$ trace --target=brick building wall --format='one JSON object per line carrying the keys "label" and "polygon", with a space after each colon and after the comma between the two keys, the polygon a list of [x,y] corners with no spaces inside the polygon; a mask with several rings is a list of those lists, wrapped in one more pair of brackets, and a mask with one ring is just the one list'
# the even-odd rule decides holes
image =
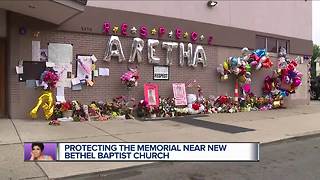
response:
{"label": "brick building wall", "polygon": [[[169,80],[158,81],[153,81],[153,66],[147,62],[147,39],[145,39],[145,45],[143,51],[143,62],[137,66],[141,77],[138,86],[128,90],[120,81],[120,76],[128,70],[128,65],[132,66],[127,61],[129,57],[133,38],[120,37],[120,38],[126,61],[119,64],[117,59],[112,59],[110,63],[103,61],[106,45],[110,37],[103,35],[56,31],[54,26],[25,16],[19,16],[18,20],[15,14],[11,14],[9,20],[9,40],[10,54],[8,75],[9,81],[8,91],[9,99],[9,114],[11,118],[28,118],[28,112],[32,109],[41,93],[41,89],[27,88],[24,82],[18,82],[18,76],[15,72],[15,67],[21,58],[26,61],[31,61],[32,46],[31,48],[32,40],[41,41],[41,48],[47,48],[48,43],[68,43],[73,44],[73,55],[74,59],[72,63],[74,75],[76,71],[76,64],[75,60],[76,54],[94,54],[98,59],[96,68],[105,67],[110,68],[110,77],[99,76],[94,78],[95,85],[92,87],[83,86],[82,91],[73,91],[69,88],[65,88],[65,96],[67,100],[78,100],[82,103],[90,103],[91,101],[110,100],[114,97],[122,95],[136,98],[138,100],[143,99],[143,83],[152,82],[159,84],[159,95],[165,97],[173,95],[172,90],[172,83],[179,82],[185,82],[191,79],[196,79],[201,86],[205,96],[214,95],[233,95],[234,83],[234,78],[232,77],[227,81],[221,82],[217,74],[216,69],[217,65],[223,62],[226,57],[240,55],[240,49],[205,45],[203,46],[205,50],[208,61],[208,66],[203,68],[201,64],[194,68],[185,66],[181,68],[178,64],[179,50],[174,48],[173,55],[173,64],[169,67],[170,73]],[[261,95],[261,90],[264,78],[268,74],[272,74],[272,72],[267,70],[262,70],[253,73],[252,80],[252,89],[257,95]],[[161,60],[163,65],[166,57],[166,50],[159,45],[156,49],[156,54]],[[27,35],[21,35],[18,32],[21,26],[27,27]],[[187,93],[196,93],[196,90],[187,89]],[[39,31],[40,33],[38,37],[34,37],[33,33]],[[296,99],[306,101],[302,97]],[[193,44],[194,50],[197,44]],[[272,58],[275,63],[276,65],[276,59]]]}

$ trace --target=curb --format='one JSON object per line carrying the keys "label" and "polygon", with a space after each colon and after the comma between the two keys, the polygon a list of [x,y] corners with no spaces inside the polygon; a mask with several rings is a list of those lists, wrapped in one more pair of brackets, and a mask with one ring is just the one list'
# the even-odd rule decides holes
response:
{"label": "curb", "polygon": [[312,138],[317,137],[319,136],[320,138],[320,131],[313,131],[313,132],[306,134],[299,135],[291,137],[286,138],[273,141],[264,143],[260,143],[260,145],[261,147],[271,145],[277,145],[282,143],[286,143],[298,141],[302,141],[303,140]]}

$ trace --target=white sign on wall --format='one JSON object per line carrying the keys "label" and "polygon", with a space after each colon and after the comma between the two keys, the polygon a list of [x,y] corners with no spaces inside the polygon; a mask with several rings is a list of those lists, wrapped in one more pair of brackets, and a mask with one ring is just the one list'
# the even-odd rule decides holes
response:
{"label": "white sign on wall", "polygon": [[154,66],[153,69],[153,79],[156,80],[169,80],[169,67],[167,66]]}
{"label": "white sign on wall", "polygon": [[73,56],[73,46],[70,44],[53,43],[49,43],[48,50],[48,61],[57,64],[67,64],[72,62]]}

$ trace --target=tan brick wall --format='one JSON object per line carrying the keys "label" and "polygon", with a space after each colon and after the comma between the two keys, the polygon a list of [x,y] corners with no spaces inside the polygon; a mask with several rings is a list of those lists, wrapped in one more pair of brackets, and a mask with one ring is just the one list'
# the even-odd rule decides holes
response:
{"label": "tan brick wall", "polygon": [[[32,108],[41,92],[39,89],[27,88],[23,82],[18,82],[18,77],[15,73],[15,67],[20,59],[27,60],[31,60],[31,44],[32,40],[37,40],[41,41],[41,48],[47,48],[48,43],[53,42],[73,44],[73,55],[75,60],[76,54],[93,54],[98,58],[97,67],[108,67],[110,70],[110,77],[94,77],[95,85],[92,87],[85,87],[80,91],[73,91],[66,87],[65,94],[67,100],[78,100],[82,103],[88,103],[95,101],[110,99],[117,96],[122,95],[133,97],[139,100],[143,98],[143,84],[149,82],[156,82],[159,86],[159,95],[164,97],[168,96],[172,96],[172,83],[179,82],[185,82],[191,79],[196,79],[201,86],[205,95],[233,95],[234,82],[233,78],[224,82],[220,82],[216,70],[217,65],[223,62],[226,57],[234,55],[240,55],[240,49],[210,46],[204,46],[209,65],[204,69],[201,64],[196,68],[184,67],[178,67],[178,49],[173,50],[173,64],[170,68],[170,74],[169,81],[153,81],[153,66],[147,62],[147,56],[146,39],[143,51],[143,62],[137,66],[141,76],[138,87],[127,90],[125,86],[120,83],[120,76],[127,71],[128,66],[127,62],[118,63],[117,59],[112,59],[110,63],[103,61],[107,41],[110,36],[56,31],[51,27],[33,19],[25,18],[10,23],[10,33],[9,37],[10,49],[10,55],[8,76],[9,80],[9,115],[13,118],[26,118],[28,113]],[[273,73],[262,69],[261,71],[253,73],[253,87],[254,92],[260,95],[264,76]],[[132,38],[128,38],[120,37],[126,61],[129,57],[132,42]],[[166,50],[161,49],[159,45],[156,49],[156,55],[160,58],[163,64],[166,57]],[[21,25],[27,27],[28,33],[25,35],[18,35],[18,29]],[[35,31],[41,32],[37,38],[33,37]],[[75,73],[76,62],[73,60],[73,73]],[[190,93],[192,90],[186,90]],[[195,50],[196,43],[193,47]]]}

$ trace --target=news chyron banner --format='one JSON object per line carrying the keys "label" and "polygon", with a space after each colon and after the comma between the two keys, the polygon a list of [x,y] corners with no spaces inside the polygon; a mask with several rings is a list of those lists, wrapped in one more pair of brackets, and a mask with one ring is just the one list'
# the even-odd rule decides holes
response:
{"label": "news chyron banner", "polygon": [[[255,161],[253,162],[259,161],[259,143],[249,143],[245,142],[237,143],[221,143],[223,142],[215,143],[197,143],[193,142],[183,143],[156,143],[152,142],[126,143],[118,142],[120,143],[78,143],[74,142],[68,143],[62,142],[64,143],[56,143],[56,155],[52,155],[57,159],[49,158],[58,161]],[[25,161],[34,160],[42,160],[44,159],[48,160],[48,155],[40,156],[35,151],[30,159],[30,154],[26,159],[26,149],[25,150]],[[30,146],[36,150],[31,150],[32,152],[43,147]],[[24,146],[27,148],[31,148]]]}

